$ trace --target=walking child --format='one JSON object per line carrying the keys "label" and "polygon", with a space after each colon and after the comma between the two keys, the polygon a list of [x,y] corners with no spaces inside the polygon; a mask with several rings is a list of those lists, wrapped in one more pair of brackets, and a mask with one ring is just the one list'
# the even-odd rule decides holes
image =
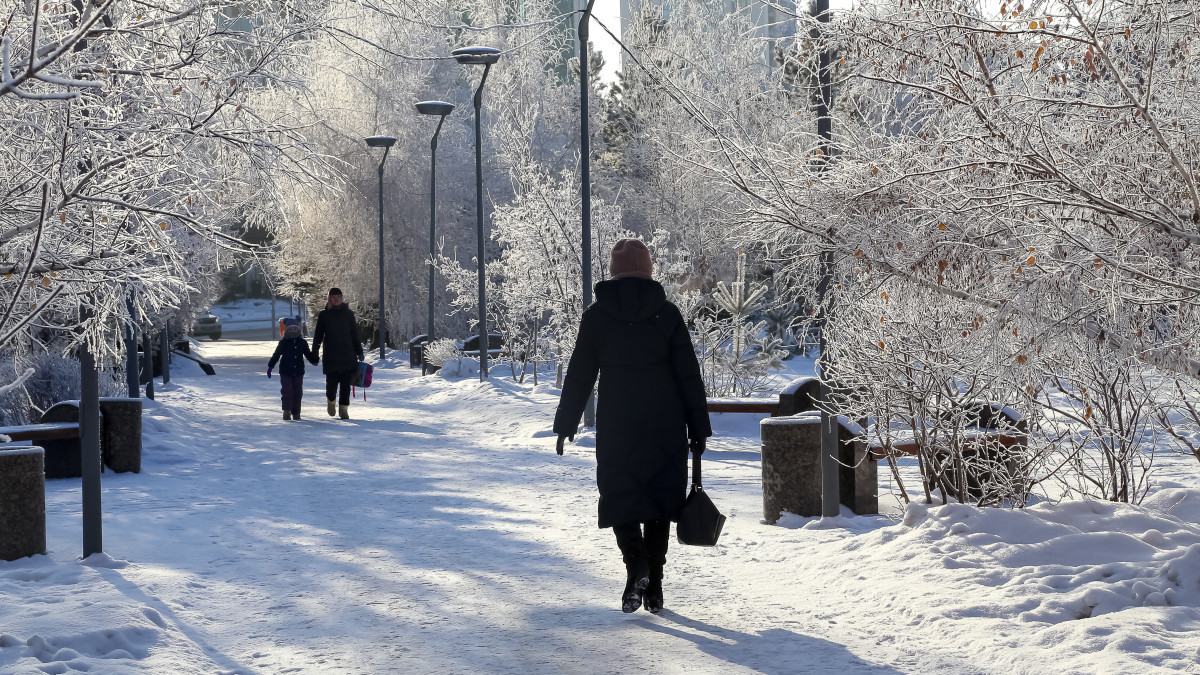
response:
{"label": "walking child", "polygon": [[303,393],[303,381],[306,359],[315,366],[319,363],[318,355],[310,349],[307,341],[302,337],[299,318],[284,318],[285,331],[283,338],[279,340],[273,355],[268,364],[267,375],[270,379],[274,368],[279,362],[283,420],[301,420],[301,401]]}

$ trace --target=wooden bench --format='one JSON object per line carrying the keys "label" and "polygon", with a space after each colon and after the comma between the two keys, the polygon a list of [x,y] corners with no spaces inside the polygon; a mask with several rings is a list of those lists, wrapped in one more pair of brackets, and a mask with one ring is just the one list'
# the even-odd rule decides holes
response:
{"label": "wooden bench", "polygon": [[[79,418],[80,410],[78,401],[66,401],[55,404],[44,413],[41,423],[0,427],[0,442],[31,442],[45,449],[44,464],[46,478],[63,478],[82,476],[82,454]],[[141,420],[142,407],[140,398],[99,398],[102,465],[119,472],[140,472],[142,427]]]}
{"label": "wooden bench", "polygon": [[815,378],[803,377],[795,380],[782,390],[776,399],[760,398],[716,398],[708,400],[708,412],[713,413],[747,413],[768,414],[773,417],[788,416],[815,409],[813,403],[818,394],[819,384]]}

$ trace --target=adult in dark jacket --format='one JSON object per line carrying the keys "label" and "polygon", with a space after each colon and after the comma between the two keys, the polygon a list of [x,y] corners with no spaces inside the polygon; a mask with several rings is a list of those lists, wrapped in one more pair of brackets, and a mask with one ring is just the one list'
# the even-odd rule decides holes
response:
{"label": "adult in dark jacket", "polygon": [[639,239],[622,239],[613,246],[610,265],[611,279],[595,286],[596,302],[584,312],[554,422],[560,455],[565,438],[573,438],[588,398],[599,375],[596,442],[599,528],[613,527],[627,570],[627,582],[622,597],[622,611],[631,612],[643,604],[656,614],[663,606],[662,583],[671,520],[676,520],[686,497],[688,448],[700,455],[711,432],[703,381],[690,337],[678,308],[667,300],[663,287],[652,279],[650,253]]}
{"label": "adult in dark jacket", "polygon": [[336,287],[330,290],[326,309],[319,312],[314,334],[313,351],[319,354],[326,379],[327,411],[330,416],[335,416],[335,400],[337,404],[336,414],[342,419],[347,419],[351,393],[351,386],[360,361],[365,359],[354,314],[343,302],[342,292]]}
{"label": "adult in dark jacket", "polygon": [[300,319],[288,317],[282,320],[286,330],[268,363],[267,375],[269,379],[275,366],[279,365],[283,420],[301,420],[301,407],[306,359],[314,365],[318,363],[317,355],[310,349],[308,343],[301,335]]}

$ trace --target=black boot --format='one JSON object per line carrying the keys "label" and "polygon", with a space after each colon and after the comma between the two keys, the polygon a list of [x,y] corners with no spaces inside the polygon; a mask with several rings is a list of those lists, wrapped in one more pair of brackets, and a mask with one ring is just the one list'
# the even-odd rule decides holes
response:
{"label": "black boot", "polygon": [[644,594],[650,583],[648,564],[643,560],[639,564],[627,565],[627,582],[622,595],[622,612],[627,613],[632,613],[642,606]]}
{"label": "black boot", "polygon": [[648,611],[655,614],[663,609],[663,590],[662,585],[664,568],[669,540],[670,523],[666,520],[646,522],[644,540],[648,555],[649,577],[649,582],[643,597],[643,604]]}
{"label": "black boot", "polygon": [[627,571],[627,581],[622,596],[622,610],[626,613],[632,613],[642,605],[643,595],[650,582],[650,568],[640,524],[636,522],[613,527]]}

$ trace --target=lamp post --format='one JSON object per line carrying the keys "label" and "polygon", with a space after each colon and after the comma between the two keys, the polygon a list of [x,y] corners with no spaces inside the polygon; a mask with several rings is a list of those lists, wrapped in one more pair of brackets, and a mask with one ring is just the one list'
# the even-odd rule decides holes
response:
{"label": "lamp post", "polygon": [[428,293],[427,340],[432,342],[434,334],[434,291],[435,271],[433,263],[433,258],[436,253],[435,244],[435,215],[436,201],[435,197],[436,177],[436,154],[438,137],[446,116],[452,112],[454,108],[453,104],[437,101],[425,101],[414,104],[419,114],[438,117],[438,123],[431,140],[430,207],[429,252],[430,256],[428,282]]}
{"label": "lamp post", "polygon": [[[589,106],[590,86],[588,64],[588,50],[589,22],[595,0],[589,0],[578,23],[578,44],[580,69],[581,141],[581,185],[582,289],[582,309],[586,311],[592,300],[591,259],[591,217]],[[595,412],[594,395],[589,395],[584,411],[584,427],[595,427]]]}
{"label": "lamp post", "polygon": [[[817,131],[820,139],[821,161],[820,171],[826,171],[832,159],[832,120],[830,113],[832,98],[831,75],[832,55],[826,30],[830,19],[829,0],[815,0],[814,10],[821,29],[818,74],[819,95],[816,107]],[[821,412],[820,437],[821,459],[820,463],[822,494],[822,517],[838,516],[840,512],[838,445],[838,419],[823,406]],[[832,403],[832,394],[827,379],[831,365],[825,331],[829,313],[826,305],[833,272],[833,250],[827,249],[821,253],[819,266],[820,272],[818,287],[819,305],[821,313],[819,346],[820,398],[826,404]]]}
{"label": "lamp post", "polygon": [[379,190],[379,230],[378,239],[379,261],[379,321],[380,359],[384,359],[386,343],[386,322],[384,280],[384,248],[383,225],[383,187],[384,163],[391,147],[396,143],[396,138],[388,136],[374,136],[364,139],[369,147],[384,147],[384,154],[378,166]]}
{"label": "lamp post", "polygon": [[475,114],[476,182],[477,204],[478,271],[480,367],[480,380],[487,378],[488,350],[489,346],[486,315],[485,258],[484,254],[485,244],[484,223],[482,201],[481,115],[482,91],[492,64],[496,63],[500,56],[500,51],[494,48],[475,46],[453,50],[451,53],[458,63],[466,65],[484,65],[484,72],[473,99]]}

